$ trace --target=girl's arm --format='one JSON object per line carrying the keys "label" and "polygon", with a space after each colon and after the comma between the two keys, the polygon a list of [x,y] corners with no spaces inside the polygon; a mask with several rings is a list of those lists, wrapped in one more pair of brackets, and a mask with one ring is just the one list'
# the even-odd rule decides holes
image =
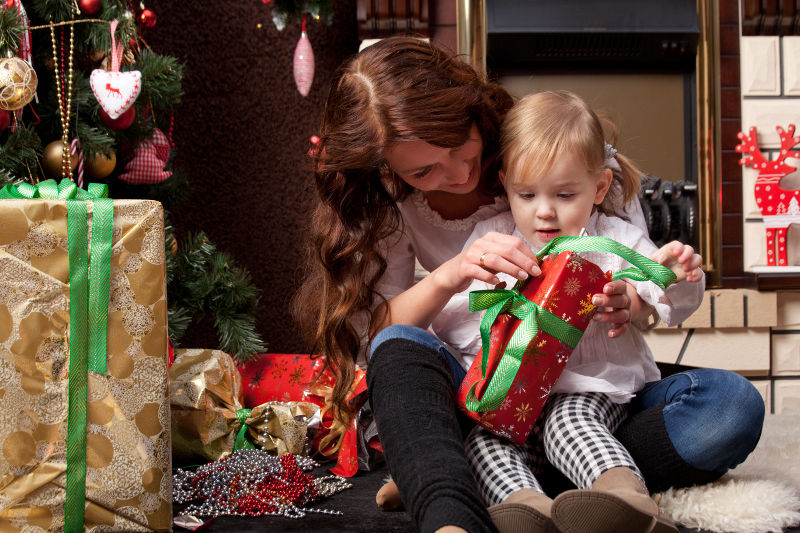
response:
{"label": "girl's arm", "polygon": [[490,232],[477,239],[456,256],[445,262],[420,281],[379,307],[376,311],[372,334],[390,325],[397,324],[412,325],[425,328],[429,325],[453,295],[465,290],[474,279],[493,284],[499,283],[496,273],[503,272],[517,279],[524,279],[531,275],[538,276],[540,272],[535,255],[523,241],[516,237],[495,232]]}

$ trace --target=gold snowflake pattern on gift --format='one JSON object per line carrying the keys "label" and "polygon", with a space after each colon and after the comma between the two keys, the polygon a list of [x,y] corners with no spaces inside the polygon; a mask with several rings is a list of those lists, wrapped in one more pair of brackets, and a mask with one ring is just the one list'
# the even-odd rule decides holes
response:
{"label": "gold snowflake pattern on gift", "polygon": [[543,338],[539,343],[533,342],[531,343],[526,351],[526,355],[523,359],[522,365],[527,367],[532,361],[534,365],[538,365],[538,360],[539,356],[546,356],[547,354],[544,348],[547,342],[547,338]]}
{"label": "gold snowflake pattern on gift", "polygon": [[297,366],[294,370],[290,375],[289,384],[300,385],[305,372],[304,368],[301,366]]}
{"label": "gold snowflake pattern on gift", "polygon": [[579,279],[575,277],[567,279],[564,285],[564,289],[565,293],[569,296],[575,296],[579,292],[581,288],[581,284]]}
{"label": "gold snowflake pattern on gift", "polygon": [[526,422],[528,417],[530,416],[533,409],[528,403],[521,403],[516,409],[514,416],[515,420],[522,423]]}
{"label": "gold snowflake pattern on gift", "polygon": [[282,378],[283,374],[288,370],[288,364],[286,361],[278,359],[280,360],[275,361],[273,368],[271,372],[273,378],[277,380]]}
{"label": "gold snowflake pattern on gift", "polygon": [[497,416],[497,412],[482,412],[479,414],[480,424],[489,429],[495,427],[491,421]]}
{"label": "gold snowflake pattern on gift", "polygon": [[549,287],[545,294],[543,298],[544,302],[545,302],[543,307],[550,312],[555,312],[555,309],[559,306],[561,297],[557,288],[554,285]]}
{"label": "gold snowflake pattern on gift", "polygon": [[580,302],[578,312],[579,316],[589,315],[585,318],[587,318],[598,308],[591,303],[592,295],[591,293],[587,293],[584,299]]}

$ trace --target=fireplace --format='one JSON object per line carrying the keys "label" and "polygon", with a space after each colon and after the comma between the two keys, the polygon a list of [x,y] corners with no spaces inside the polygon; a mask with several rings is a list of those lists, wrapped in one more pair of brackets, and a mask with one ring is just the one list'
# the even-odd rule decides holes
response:
{"label": "fireplace", "polygon": [[681,221],[679,200],[673,190],[675,181],[683,186],[681,204],[697,189],[696,99],[695,61],[699,31],[694,1],[623,0],[614,2],[591,0],[517,2],[513,0],[488,0],[486,4],[487,24],[486,67],[515,97],[547,89],[565,89],[580,94],[594,109],[610,117],[618,128],[617,148],[635,161],[646,173],[660,178],[643,201],[652,237],[659,244],[681,236],[697,246],[697,208],[693,197],[690,214]]}

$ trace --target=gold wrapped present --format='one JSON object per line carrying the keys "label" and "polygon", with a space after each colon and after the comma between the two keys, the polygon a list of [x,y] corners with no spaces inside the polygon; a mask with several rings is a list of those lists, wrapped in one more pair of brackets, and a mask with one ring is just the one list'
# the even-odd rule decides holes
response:
{"label": "gold wrapped present", "polygon": [[[0,452],[0,531],[170,531],[172,490],[167,361],[167,320],[163,212],[159,202],[142,200],[112,200],[91,197],[64,180],[60,185],[46,182],[36,188],[0,189]],[[24,194],[34,199],[9,199]]]}
{"label": "gold wrapped present", "polygon": [[170,396],[171,400],[173,455],[180,462],[196,461],[199,457],[214,461],[231,453],[236,449],[257,446],[278,455],[304,453],[308,427],[318,425],[320,407],[306,402],[269,402],[250,409],[244,409],[242,403],[241,376],[230,355],[218,350],[178,349],[170,373]]}

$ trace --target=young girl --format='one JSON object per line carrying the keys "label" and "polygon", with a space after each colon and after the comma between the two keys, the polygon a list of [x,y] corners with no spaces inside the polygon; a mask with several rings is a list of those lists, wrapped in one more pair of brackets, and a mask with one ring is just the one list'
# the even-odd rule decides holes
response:
{"label": "young girl", "polygon": [[[626,415],[626,403],[648,383],[661,377],[638,326],[621,332],[614,326],[596,321],[589,325],[553,389],[536,430],[525,446],[516,445],[479,427],[472,431],[467,440],[467,452],[483,496],[501,530],[513,527],[503,523],[502,513],[524,503],[540,514],[540,531],[554,531],[552,521],[564,533],[678,531],[658,514],[658,507],[649,496],[641,474],[629,453],[612,435]],[[679,281],[664,291],[651,282],[630,281],[626,285],[633,323],[643,328],[651,313],[671,325],[686,319],[701,303],[704,287],[701,259],[691,247],[674,241],[659,250],[642,230],[626,221],[622,206],[637,193],[641,174],[630,162],[605,143],[600,120],[580,97],[566,92],[544,92],[524,97],[507,115],[501,135],[504,166],[500,174],[512,210],[477,224],[466,246],[483,234],[491,231],[514,235],[525,240],[536,251],[557,236],[585,234],[607,236],[674,269]],[[443,324],[460,324],[457,331],[446,327],[435,332],[464,353],[476,353],[480,345],[477,313],[460,322],[455,315],[466,311],[466,292],[450,301],[441,316]],[[553,503],[543,492],[533,473],[539,471],[545,457],[581,490],[563,493]],[[613,254],[594,252],[581,255],[607,271],[617,272],[629,265]],[[475,281],[470,290],[490,288],[487,284]],[[488,252],[482,262],[492,265],[496,258]],[[498,280],[513,284],[511,277],[499,272]]]}

